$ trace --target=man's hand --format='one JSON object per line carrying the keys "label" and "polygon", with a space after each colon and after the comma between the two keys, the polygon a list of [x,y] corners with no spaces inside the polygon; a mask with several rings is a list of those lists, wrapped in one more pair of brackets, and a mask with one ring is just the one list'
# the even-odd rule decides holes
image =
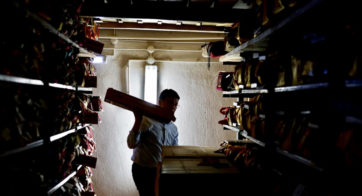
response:
{"label": "man's hand", "polygon": [[132,131],[138,132],[141,124],[143,113],[138,111],[134,111],[133,114],[134,112],[135,121],[134,125],[132,129]]}
{"label": "man's hand", "polygon": [[133,114],[134,112],[135,120],[137,121],[141,121],[142,119],[143,113],[138,111],[134,111]]}

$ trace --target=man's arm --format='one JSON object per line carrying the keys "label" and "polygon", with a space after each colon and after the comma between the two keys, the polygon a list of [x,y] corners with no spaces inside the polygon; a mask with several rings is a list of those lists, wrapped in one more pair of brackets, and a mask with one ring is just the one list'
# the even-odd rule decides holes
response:
{"label": "man's arm", "polygon": [[127,142],[128,146],[130,149],[134,149],[137,145],[139,141],[140,125],[141,127],[142,117],[142,113],[139,113],[135,111],[134,110],[135,122],[132,129],[129,134],[127,138]]}

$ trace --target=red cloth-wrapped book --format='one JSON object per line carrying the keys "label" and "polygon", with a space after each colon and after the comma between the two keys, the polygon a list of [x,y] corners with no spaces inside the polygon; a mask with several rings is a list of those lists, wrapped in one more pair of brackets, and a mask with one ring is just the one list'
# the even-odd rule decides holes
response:
{"label": "red cloth-wrapped book", "polygon": [[175,116],[170,112],[165,110],[159,106],[145,101],[135,97],[122,92],[116,90],[112,88],[108,88],[106,94],[105,99],[104,101],[131,111],[138,111],[142,113],[144,115],[160,122],[168,123],[168,122],[176,120]]}

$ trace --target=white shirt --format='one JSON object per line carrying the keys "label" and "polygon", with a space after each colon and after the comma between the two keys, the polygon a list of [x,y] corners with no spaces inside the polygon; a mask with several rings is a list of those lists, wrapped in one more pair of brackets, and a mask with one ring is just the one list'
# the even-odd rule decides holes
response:
{"label": "white shirt", "polygon": [[143,116],[141,123],[139,132],[130,131],[128,136],[127,141],[129,148],[133,149],[133,154],[131,158],[134,162],[145,167],[157,167],[157,163],[162,161],[162,146],[178,145],[178,131],[176,125],[172,122],[165,124],[159,122],[147,117]]}

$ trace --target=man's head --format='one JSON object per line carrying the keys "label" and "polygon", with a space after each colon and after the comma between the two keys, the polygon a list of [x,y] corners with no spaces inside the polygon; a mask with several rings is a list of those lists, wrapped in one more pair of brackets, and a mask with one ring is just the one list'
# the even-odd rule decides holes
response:
{"label": "man's head", "polygon": [[164,89],[160,94],[159,99],[159,103],[160,107],[165,108],[165,109],[170,111],[173,113],[176,111],[178,104],[180,98],[176,91],[175,91],[171,89]]}

